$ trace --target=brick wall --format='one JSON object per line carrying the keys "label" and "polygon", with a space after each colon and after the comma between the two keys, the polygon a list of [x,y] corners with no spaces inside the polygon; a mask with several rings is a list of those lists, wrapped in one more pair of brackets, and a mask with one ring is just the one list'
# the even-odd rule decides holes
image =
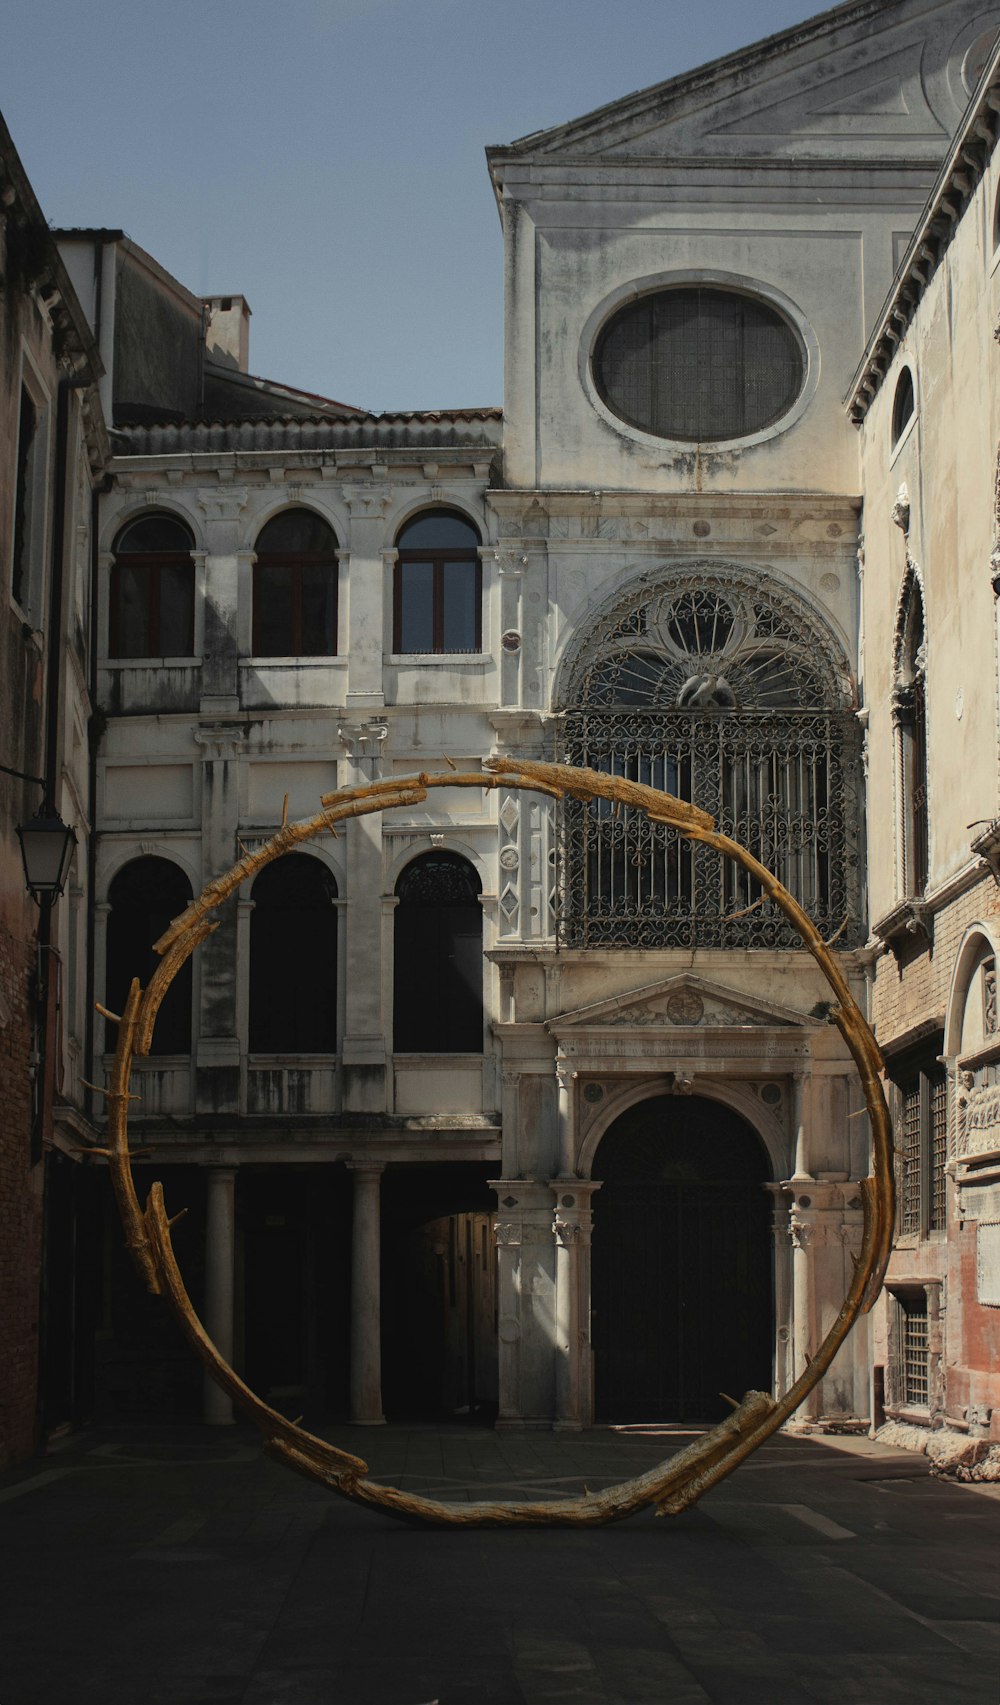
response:
{"label": "brick wall", "polygon": [[989,874],[935,916],[932,945],[899,962],[893,953],[885,954],[877,961],[872,1013],[876,1034],[881,1044],[888,1044],[924,1020],[945,1014],[958,950],[967,929],[977,922],[1000,918],[1000,890]]}
{"label": "brick wall", "polygon": [[31,942],[18,939],[5,924],[0,923],[0,1011],[5,1020],[0,1030],[0,1295],[4,1301],[0,1314],[0,1466],[24,1460],[35,1447],[38,1326],[40,1291],[42,1167],[30,1165],[32,1097],[29,1063],[31,1041],[28,1002],[29,977],[32,965]]}

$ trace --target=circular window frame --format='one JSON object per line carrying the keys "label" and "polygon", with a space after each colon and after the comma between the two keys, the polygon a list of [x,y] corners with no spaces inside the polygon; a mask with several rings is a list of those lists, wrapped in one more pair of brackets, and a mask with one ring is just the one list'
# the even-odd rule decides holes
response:
{"label": "circular window frame", "polygon": [[[686,269],[650,275],[623,285],[602,300],[584,322],[578,357],[579,373],[585,394],[597,414],[620,438],[661,451],[665,447],[682,454],[715,455],[759,446],[783,434],[799,421],[817,391],[820,374],[820,352],[817,337],[797,304],[775,287],[744,275],[711,269]],[[692,287],[718,288],[762,302],[782,316],[798,339],[803,359],[802,381],[796,399],[778,419],[755,432],[724,440],[663,437],[633,425],[612,410],[600,393],[593,365],[599,339],[612,318],[624,307],[650,294]]]}

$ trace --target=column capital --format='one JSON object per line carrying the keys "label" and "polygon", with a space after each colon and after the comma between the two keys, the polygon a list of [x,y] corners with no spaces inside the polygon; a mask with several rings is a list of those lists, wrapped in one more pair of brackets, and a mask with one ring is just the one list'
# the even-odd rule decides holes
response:
{"label": "column capital", "polygon": [[381,1158],[362,1157],[355,1159],[349,1159],[344,1163],[349,1171],[364,1175],[378,1176],[384,1172],[387,1162]]}

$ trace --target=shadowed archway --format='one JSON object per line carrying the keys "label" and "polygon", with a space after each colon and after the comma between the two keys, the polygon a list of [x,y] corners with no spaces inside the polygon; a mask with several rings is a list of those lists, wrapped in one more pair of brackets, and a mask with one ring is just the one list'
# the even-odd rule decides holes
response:
{"label": "shadowed archway", "polygon": [[598,1418],[619,1421],[714,1421],[727,1412],[722,1390],[770,1389],[773,1325],[770,1199],[764,1187],[771,1175],[765,1147],[746,1119],[719,1102],[700,1096],[657,1095],[626,1110],[607,1131],[598,1148],[592,1175],[603,1183],[594,1200],[592,1319]]}

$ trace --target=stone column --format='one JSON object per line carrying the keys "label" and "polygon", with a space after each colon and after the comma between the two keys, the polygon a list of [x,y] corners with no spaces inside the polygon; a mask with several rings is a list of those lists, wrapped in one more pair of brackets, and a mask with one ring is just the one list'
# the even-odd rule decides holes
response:
{"label": "stone column", "polygon": [[574,1086],[576,1074],[563,1056],[556,1056],[558,1142],[559,1146],[559,1173],[562,1178],[573,1178],[575,1174],[576,1152],[574,1109]]}
{"label": "stone column", "polygon": [[784,1394],[793,1382],[793,1318],[791,1252],[787,1195],[787,1186],[780,1184],[766,1185],[772,1201],[772,1227],[774,1298],[776,1337],[774,1363],[774,1395],[778,1397]]}
{"label": "stone column", "polygon": [[555,1397],[554,1430],[578,1430],[592,1419],[589,1314],[590,1295],[589,1262],[591,1217],[590,1198],[600,1184],[579,1184],[575,1179],[569,1191],[562,1180],[551,1184],[556,1197],[553,1224],[555,1247]]}
{"label": "stone column", "polygon": [[[234,1343],[235,1236],[236,1230],[235,1199],[236,1167],[227,1166],[209,1168],[207,1187],[205,1321],[207,1332],[226,1361],[232,1363]],[[203,1384],[203,1421],[211,1425],[232,1425],[234,1418],[231,1398],[205,1373]]]}
{"label": "stone column", "polygon": [[806,1073],[797,1071],[791,1075],[790,1117],[794,1166],[793,1177],[797,1179],[808,1179],[812,1177],[809,1137],[806,1121]]}
{"label": "stone column", "polygon": [[[365,967],[365,975],[345,975],[341,1015],[341,1097],[344,1110],[369,1113],[387,1111],[387,1061],[385,1026],[383,1014],[383,986],[388,967],[383,963],[383,827],[380,813],[349,820],[345,825],[349,899],[340,920],[345,930],[345,964]],[[384,717],[373,716],[360,721],[342,721],[337,732],[348,758],[342,784],[355,787],[379,779],[389,729]]]}
{"label": "stone column", "polygon": [[[792,1372],[793,1381],[804,1371],[816,1349],[816,1335],[813,1308],[814,1296],[813,1269],[816,1226],[808,1211],[808,1197],[804,1202],[797,1200],[792,1203],[789,1215],[789,1232],[792,1249]],[[818,1411],[819,1397],[815,1389],[796,1413],[799,1420],[812,1420]]]}
{"label": "stone column", "polygon": [[346,1163],[354,1176],[352,1246],[351,1322],[351,1419],[354,1424],[371,1425],[384,1424],[381,1389],[380,1232],[380,1179],[385,1163],[374,1160],[360,1160]]}
{"label": "stone column", "polygon": [[497,1425],[500,1430],[551,1423],[553,1403],[552,1344],[556,1306],[553,1276],[552,1198],[550,1188],[537,1182],[509,1176],[489,1183],[499,1200],[494,1232],[497,1251],[499,1408]]}

